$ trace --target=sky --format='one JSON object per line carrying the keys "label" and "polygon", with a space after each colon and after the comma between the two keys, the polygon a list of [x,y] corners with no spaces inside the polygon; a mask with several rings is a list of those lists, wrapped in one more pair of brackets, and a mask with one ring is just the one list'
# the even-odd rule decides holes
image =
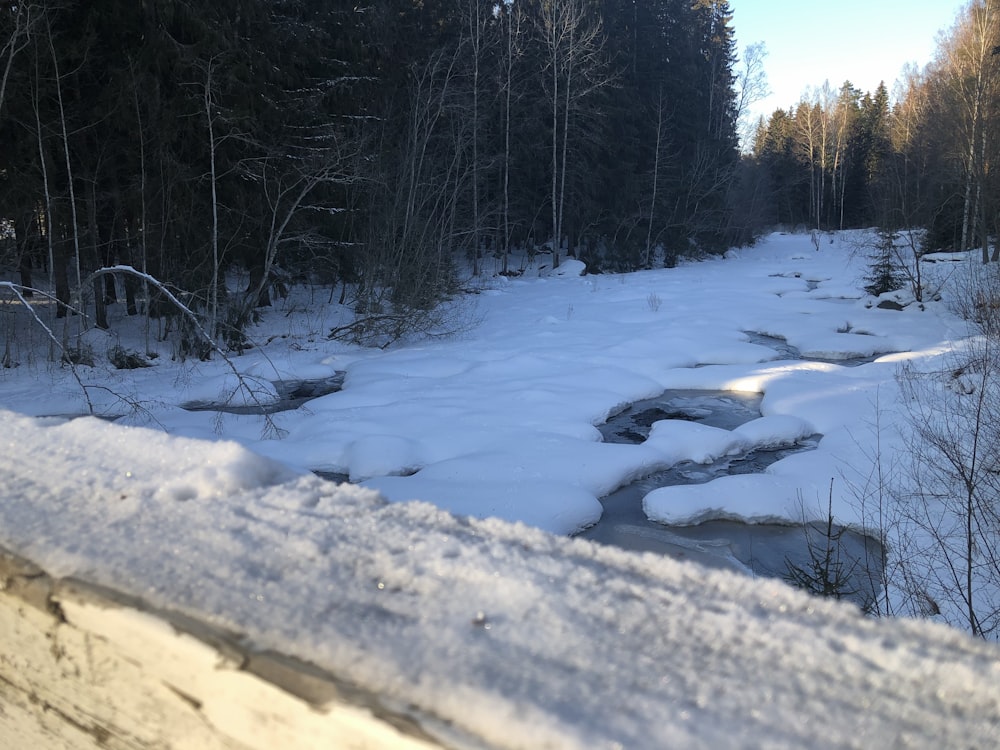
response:
{"label": "sky", "polygon": [[738,51],[741,55],[748,44],[764,42],[768,51],[765,66],[772,95],[753,107],[754,118],[794,105],[810,90],[829,80],[831,87],[838,89],[846,79],[863,91],[873,91],[883,79],[890,93],[905,64],[915,62],[920,69],[931,60],[935,51],[938,32],[951,27],[967,0],[815,0],[806,4],[799,0],[731,0]]}

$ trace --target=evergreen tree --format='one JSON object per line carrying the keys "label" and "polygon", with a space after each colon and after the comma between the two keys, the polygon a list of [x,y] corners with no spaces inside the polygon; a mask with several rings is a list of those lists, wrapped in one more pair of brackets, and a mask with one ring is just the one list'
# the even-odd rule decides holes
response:
{"label": "evergreen tree", "polygon": [[853,141],[853,168],[848,178],[849,195],[853,197],[850,214],[853,220],[852,225],[884,222],[888,211],[886,186],[884,185],[887,162],[891,155],[889,98],[885,84],[881,82],[874,95],[867,94],[862,98]]}
{"label": "evergreen tree", "polygon": [[[6,56],[0,106],[0,215],[13,221],[18,241],[12,257],[26,279],[45,266],[64,306],[82,296],[98,325],[108,325],[107,308],[125,296],[128,313],[171,314],[154,293],[144,309],[134,280],[105,274],[98,289],[80,289],[89,272],[114,263],[130,264],[185,292],[185,302],[239,347],[239,331],[291,276],[343,285],[340,298],[363,307],[430,307],[448,291],[457,259],[478,260],[489,243],[503,258],[513,244],[536,249],[548,240],[584,255],[593,268],[629,269],[651,264],[655,247],[668,256],[724,250],[738,235],[732,219],[737,177],[732,18],[724,0],[516,0],[498,5],[485,0],[379,0],[360,6],[340,0],[220,0],[216,3],[65,0],[10,6],[2,16],[17,53]],[[579,11],[563,46],[545,46],[545,19],[558,9]],[[16,22],[29,7],[40,11],[31,34],[16,34]],[[245,285],[226,285],[238,271]]]}
{"label": "evergreen tree", "polygon": [[896,245],[899,238],[899,232],[889,228],[880,228],[877,235],[877,240],[870,255],[864,289],[872,296],[877,296],[903,288],[906,283],[906,276],[900,266],[899,257]]}
{"label": "evergreen tree", "polygon": [[765,126],[759,130],[752,155],[765,174],[769,185],[769,199],[763,203],[771,209],[762,221],[764,225],[793,227],[806,224],[809,219],[809,184],[796,155],[794,136],[795,128],[794,115],[779,108],[773,112]]}

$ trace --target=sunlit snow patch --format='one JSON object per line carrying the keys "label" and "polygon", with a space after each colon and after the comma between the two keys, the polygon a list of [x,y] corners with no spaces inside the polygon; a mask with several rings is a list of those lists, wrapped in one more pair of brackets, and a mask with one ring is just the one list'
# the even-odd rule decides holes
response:
{"label": "sunlit snow patch", "polygon": [[648,493],[643,500],[643,509],[650,520],[669,525],[694,525],[710,520],[732,520],[750,523],[801,523],[805,520],[817,520],[821,518],[816,498],[821,497],[826,490],[818,484],[811,486],[800,479],[769,474],[726,475],[704,484],[664,487]]}

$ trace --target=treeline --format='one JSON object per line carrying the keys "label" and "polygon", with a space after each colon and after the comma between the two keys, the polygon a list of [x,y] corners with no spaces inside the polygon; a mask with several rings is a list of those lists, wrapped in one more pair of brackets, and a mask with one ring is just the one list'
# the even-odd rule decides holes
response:
{"label": "treeline", "polygon": [[[107,305],[123,299],[129,313],[168,314],[155,293],[145,303],[137,276],[107,273],[90,282],[91,271],[128,264],[176,289],[214,332],[239,331],[276,288],[299,277],[331,285],[362,315],[393,315],[431,307],[453,289],[457,264],[508,274],[510,249],[583,257],[593,270],[643,268],[694,252],[719,252],[752,236],[746,212],[740,210],[735,57],[730,8],[725,0],[373,0],[364,4],[334,0],[94,0],[26,0],[0,9],[0,216],[7,225],[4,265],[18,268],[26,290],[47,275],[61,304],[59,314],[87,305],[97,326],[108,326]],[[239,290],[226,286],[241,271]]]}
{"label": "treeline", "polygon": [[874,94],[863,94],[847,81],[836,93],[826,83],[811,100],[804,100],[791,110],[776,110],[767,121],[759,123],[754,136],[751,153],[746,159],[748,172],[757,180],[766,196],[761,202],[764,223],[789,226],[805,225],[812,228],[833,229],[873,225],[880,221],[877,190],[888,157],[891,153],[889,96],[884,85],[880,85]]}
{"label": "treeline", "polygon": [[864,95],[848,82],[835,92],[827,85],[789,110],[777,110],[757,127],[750,154],[744,159],[749,181],[755,186],[765,223],[806,226],[830,229],[876,225],[890,231],[926,227],[925,250],[981,248],[983,260],[997,260],[996,239],[1000,225],[1000,172],[994,168],[1000,161],[1000,6],[996,0],[973,0],[960,14],[952,28],[940,39],[934,60],[921,71],[911,69],[899,84],[892,104],[885,85]]}

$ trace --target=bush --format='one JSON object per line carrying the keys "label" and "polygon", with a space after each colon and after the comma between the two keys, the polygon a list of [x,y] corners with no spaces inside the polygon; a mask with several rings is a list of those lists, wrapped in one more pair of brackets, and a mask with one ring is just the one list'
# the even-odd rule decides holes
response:
{"label": "bush", "polygon": [[147,358],[138,352],[130,351],[119,345],[115,345],[108,350],[107,355],[109,362],[117,369],[136,369],[150,367],[151,365]]}
{"label": "bush", "polygon": [[82,345],[75,347],[68,347],[63,350],[62,357],[62,361],[67,364],[74,365],[82,365],[92,367],[96,364],[93,351],[88,345]]}

